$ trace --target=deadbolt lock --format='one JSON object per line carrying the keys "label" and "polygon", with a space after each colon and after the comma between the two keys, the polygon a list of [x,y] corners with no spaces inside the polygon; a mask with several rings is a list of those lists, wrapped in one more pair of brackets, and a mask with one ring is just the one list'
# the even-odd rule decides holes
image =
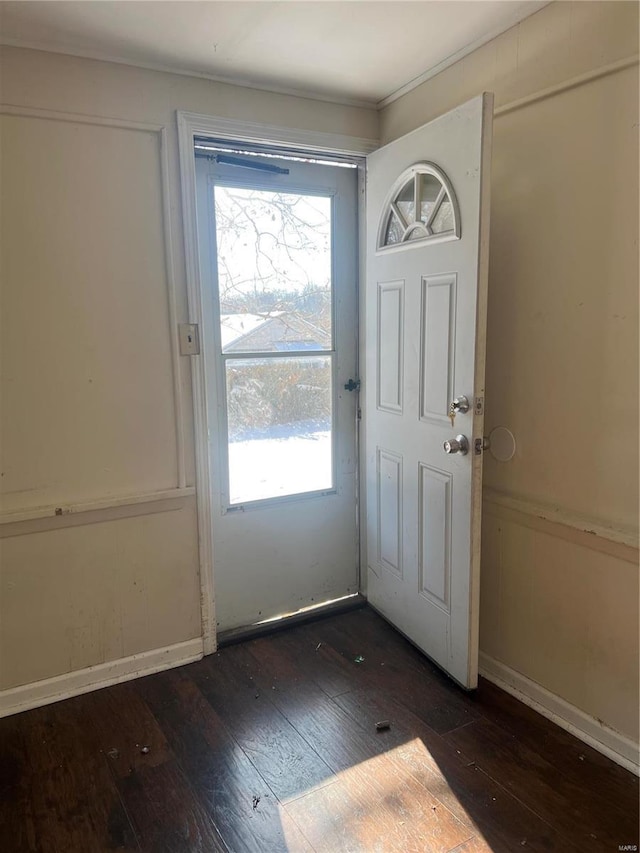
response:
{"label": "deadbolt lock", "polygon": [[468,413],[470,406],[468,398],[464,395],[461,395],[453,400],[450,405],[450,413],[463,414]]}

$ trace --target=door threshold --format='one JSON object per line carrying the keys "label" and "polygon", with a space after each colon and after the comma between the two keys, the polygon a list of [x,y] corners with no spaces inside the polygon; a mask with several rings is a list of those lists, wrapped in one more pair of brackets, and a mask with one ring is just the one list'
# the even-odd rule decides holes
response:
{"label": "door threshold", "polygon": [[223,631],[217,634],[217,646],[220,648],[250,639],[253,639],[324,618],[359,609],[367,605],[367,600],[363,595],[356,593],[330,602],[312,606],[296,612],[249,625]]}

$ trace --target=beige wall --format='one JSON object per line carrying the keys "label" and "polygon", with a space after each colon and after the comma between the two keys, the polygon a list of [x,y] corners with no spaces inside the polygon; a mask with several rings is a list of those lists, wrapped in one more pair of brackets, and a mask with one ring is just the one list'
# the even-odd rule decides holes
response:
{"label": "beige wall", "polygon": [[[9,688],[197,638],[201,635],[196,517],[193,489],[194,473],[189,361],[175,355],[175,322],[187,319],[175,110],[181,109],[231,118],[376,139],[377,112],[219,84],[198,79],[36,51],[3,48],[0,101],[12,109],[2,119],[2,475],[0,482],[5,519],[20,519],[0,526],[0,687]],[[133,506],[117,506],[123,497],[137,500]],[[169,179],[163,187],[163,154]],[[166,149],[162,142],[161,126],[166,127]]]}
{"label": "beige wall", "polygon": [[113,509],[78,515],[73,526],[62,526],[57,519],[16,525],[11,535],[1,540],[3,567],[0,577],[0,595],[2,599],[2,687],[11,687],[175,644],[200,636],[200,620],[197,536],[194,497],[134,508],[135,514],[128,517]]}
{"label": "beige wall", "polygon": [[[638,64],[512,109],[509,104],[633,56],[638,53],[638,6],[634,3],[577,3],[553,3],[381,111],[381,138],[389,141],[486,89],[496,94],[492,180],[491,243],[487,364],[487,431],[500,423],[514,431],[519,449],[512,462],[501,464],[486,456],[481,608],[481,650],[627,736],[638,740],[638,549],[619,546],[609,538],[632,542],[638,525]],[[603,529],[604,537],[581,533],[564,524],[535,522],[538,514]]]}

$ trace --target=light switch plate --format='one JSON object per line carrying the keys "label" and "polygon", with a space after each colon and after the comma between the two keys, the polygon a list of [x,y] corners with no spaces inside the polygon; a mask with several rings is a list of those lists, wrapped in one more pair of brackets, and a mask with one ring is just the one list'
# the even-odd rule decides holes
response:
{"label": "light switch plate", "polygon": [[179,325],[179,342],[180,354],[186,356],[200,354],[199,329],[197,324],[190,324],[184,323]]}

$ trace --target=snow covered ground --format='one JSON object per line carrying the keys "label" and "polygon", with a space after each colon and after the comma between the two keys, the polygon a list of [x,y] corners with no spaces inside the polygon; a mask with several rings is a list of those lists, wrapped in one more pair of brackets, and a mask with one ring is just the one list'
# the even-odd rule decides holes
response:
{"label": "snow covered ground", "polygon": [[328,424],[309,423],[303,424],[278,426],[243,436],[241,440],[229,442],[230,496],[232,504],[332,488],[331,432]]}

